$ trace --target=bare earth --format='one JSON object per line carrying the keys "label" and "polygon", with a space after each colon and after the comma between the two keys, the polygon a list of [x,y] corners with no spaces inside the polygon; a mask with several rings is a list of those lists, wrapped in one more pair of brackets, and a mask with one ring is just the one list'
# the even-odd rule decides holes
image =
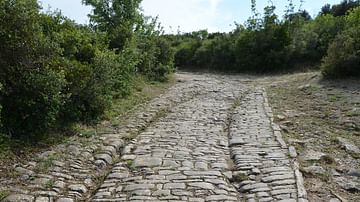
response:
{"label": "bare earth", "polygon": [[[6,193],[5,201],[67,202],[80,201],[240,201],[318,201],[322,198],[326,201],[340,201],[347,197],[351,200],[357,197],[358,181],[354,180],[350,196],[341,183],[322,195],[315,193],[312,187],[313,178],[307,178],[303,183],[302,171],[308,175],[309,171],[303,167],[316,166],[318,161],[336,164],[337,158],[327,157],[325,151],[314,148],[300,147],[293,142],[295,138],[288,134],[297,133],[296,128],[286,128],[285,121],[297,122],[281,111],[291,105],[291,99],[282,107],[275,104],[275,119],[270,104],[276,102],[280,93],[276,93],[276,89],[282,89],[286,80],[281,77],[258,78],[238,75],[221,75],[186,73],[177,73],[177,83],[162,95],[139,107],[133,112],[127,115],[122,125],[116,127],[109,124],[107,129],[95,137],[83,138],[75,137],[65,144],[59,145],[46,152],[34,155],[33,160],[15,165],[13,173],[0,178],[0,193]],[[311,159],[311,163],[304,157],[310,150],[315,150],[310,156],[320,155],[319,160]],[[336,179],[347,181],[347,177],[340,172]],[[356,154],[357,141],[353,148]],[[297,142],[302,141],[307,138],[299,138]],[[310,190],[309,195],[304,186]],[[327,173],[328,168],[323,166]]]}

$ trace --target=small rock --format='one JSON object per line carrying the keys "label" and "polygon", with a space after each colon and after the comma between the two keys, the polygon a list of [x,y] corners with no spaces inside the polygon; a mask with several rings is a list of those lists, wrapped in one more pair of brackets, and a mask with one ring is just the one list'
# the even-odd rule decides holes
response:
{"label": "small rock", "polygon": [[44,152],[42,153],[37,155],[38,158],[41,159],[45,159],[52,155],[56,154],[56,152],[54,151],[46,151],[48,152]]}
{"label": "small rock", "polygon": [[49,202],[50,201],[48,197],[40,197],[36,198],[35,202]]}
{"label": "small rock", "polygon": [[34,173],[33,171],[20,167],[16,167],[15,170],[16,171],[21,174],[32,176]]}
{"label": "small rock", "polygon": [[326,154],[321,152],[318,152],[313,150],[309,150],[305,152],[301,157],[302,160],[307,161],[317,161],[321,160],[322,157],[326,156]]}
{"label": "small rock", "polygon": [[52,179],[47,178],[43,178],[39,177],[41,178],[36,178],[33,180],[32,181],[33,184],[40,185],[44,186],[48,184]]}
{"label": "small rock", "polygon": [[74,202],[74,200],[70,198],[61,198],[56,201],[57,202]]}
{"label": "small rock", "polygon": [[95,159],[99,160],[103,160],[104,161],[108,164],[111,164],[113,161],[112,157],[108,154],[104,154],[106,153],[102,154],[99,154],[95,155]]}
{"label": "small rock", "polygon": [[281,121],[283,121],[287,118],[285,116],[281,115],[277,115],[277,119]]}
{"label": "small rock", "polygon": [[360,177],[360,170],[353,169],[349,170],[350,171],[346,174],[349,176]]}
{"label": "small rock", "polygon": [[296,158],[298,155],[296,151],[295,147],[291,146],[289,148],[289,154],[291,158]]}
{"label": "small rock", "polygon": [[84,183],[86,187],[91,187],[95,185],[93,184],[95,184],[91,178],[88,178],[84,180]]}
{"label": "small rock", "polygon": [[311,85],[309,84],[305,84],[307,85],[302,85],[298,87],[298,90],[302,90],[302,91],[307,89],[311,87]]}
{"label": "small rock", "polygon": [[102,168],[106,167],[106,162],[102,160],[96,160],[94,163],[97,167]]}
{"label": "small rock", "polygon": [[251,172],[253,175],[257,175],[261,174],[261,171],[257,168],[253,168],[251,171]]}
{"label": "small rock", "polygon": [[67,148],[67,149],[71,155],[72,154],[75,155],[75,156],[80,154],[81,153],[79,148],[75,145],[69,145]]}
{"label": "small rock", "polygon": [[324,175],[326,174],[326,170],[323,167],[319,166],[311,166],[303,168],[303,171],[306,173],[314,175]]}
{"label": "small rock", "polygon": [[343,149],[355,158],[359,158],[360,156],[360,149],[350,141],[344,138],[338,137],[337,140],[339,144],[340,144]]}
{"label": "small rock", "polygon": [[337,171],[335,169],[331,169],[331,172],[332,176],[337,177],[341,176],[341,174]]}
{"label": "small rock", "polygon": [[304,145],[310,142],[312,139],[303,140],[295,139],[288,139],[289,144],[294,145],[295,144]]}
{"label": "small rock", "polygon": [[229,143],[229,147],[240,145],[244,145],[248,142],[245,142],[243,138],[240,138],[234,137],[230,139]]}
{"label": "small rock", "polygon": [[80,193],[86,193],[87,191],[87,189],[84,185],[80,184],[73,184],[75,185],[70,185],[69,188],[71,191],[79,192]]}
{"label": "small rock", "polygon": [[336,198],[332,198],[332,200],[331,198],[329,202],[342,202],[340,200]]}
{"label": "small rock", "polygon": [[357,182],[351,179],[343,177],[337,177],[339,178],[335,178],[335,181],[341,188],[350,192],[360,192],[360,186],[359,182]]}

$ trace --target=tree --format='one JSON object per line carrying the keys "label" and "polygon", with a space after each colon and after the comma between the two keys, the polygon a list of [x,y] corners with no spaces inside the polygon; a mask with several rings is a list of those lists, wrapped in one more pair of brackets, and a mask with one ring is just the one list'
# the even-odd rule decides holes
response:
{"label": "tree", "polygon": [[91,24],[94,28],[100,31],[107,33],[110,40],[110,45],[109,43],[111,49],[116,49],[120,51],[124,49],[127,44],[133,40],[134,32],[139,24],[143,21],[139,11],[139,7],[142,0],[83,0],[83,3],[93,7],[92,14],[89,15]]}
{"label": "tree", "polygon": [[337,4],[336,4],[332,6],[329,4],[324,5],[321,10],[320,15],[323,15],[330,14],[336,17],[340,16],[344,16],[350,10],[360,5],[360,1],[358,0],[343,0],[341,3]]}

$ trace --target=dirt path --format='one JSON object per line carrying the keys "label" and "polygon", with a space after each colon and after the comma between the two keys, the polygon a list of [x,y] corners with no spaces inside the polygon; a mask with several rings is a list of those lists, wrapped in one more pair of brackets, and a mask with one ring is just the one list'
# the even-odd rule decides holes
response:
{"label": "dirt path", "polygon": [[[5,201],[57,201],[61,202],[82,201],[306,201],[306,192],[303,187],[301,174],[298,169],[295,152],[287,147],[281,136],[280,128],[273,121],[272,111],[268,103],[265,89],[250,83],[248,78],[240,76],[222,76],[182,73],[178,75],[178,82],[168,92],[145,105],[129,116],[127,125],[84,142],[77,140],[66,145],[61,145],[46,153],[40,154],[37,158],[52,159],[50,167],[39,170],[39,163],[34,161],[16,167],[17,176],[7,179],[1,179],[2,189],[12,191]],[[61,158],[53,159],[60,154]]]}

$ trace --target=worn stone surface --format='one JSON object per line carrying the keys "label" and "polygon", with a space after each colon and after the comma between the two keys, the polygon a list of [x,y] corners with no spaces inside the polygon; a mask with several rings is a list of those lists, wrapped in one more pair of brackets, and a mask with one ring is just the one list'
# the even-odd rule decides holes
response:
{"label": "worn stone surface", "polygon": [[22,194],[12,194],[8,196],[2,201],[7,202],[32,202],[35,198],[34,196]]}
{"label": "worn stone surface", "polygon": [[[68,145],[61,145],[53,150],[39,155],[43,159],[60,155],[65,157],[55,160],[47,172],[36,169],[36,163],[18,166],[17,172],[31,176],[31,180],[23,182],[22,192],[12,194],[9,201],[15,201],[16,197],[22,197],[30,201],[37,199],[63,202],[82,201],[196,201],[202,202],[209,201],[306,201],[305,194],[298,195],[303,182],[296,181],[298,175],[292,167],[291,157],[295,159],[295,150],[287,146],[282,138],[280,127],[273,122],[274,118],[267,100],[266,92],[261,88],[248,83],[247,78],[240,76],[224,76],[193,74],[177,74],[180,81],[174,85],[169,91],[139,108],[126,119],[126,123],[113,130],[88,139],[86,143],[74,140]],[[136,138],[125,143],[123,137],[129,138],[129,134],[137,134]]]}
{"label": "worn stone surface", "polygon": [[341,147],[347,151],[345,152],[347,152],[351,155],[356,158],[360,158],[360,149],[354,144],[349,140],[344,138],[338,137],[337,140]]}
{"label": "worn stone surface", "polygon": [[[266,92],[260,88],[255,88],[243,96],[239,104],[235,109],[230,126],[230,143],[235,139],[240,144],[230,144],[231,155],[234,160],[237,170],[243,172],[242,178],[252,180],[248,181],[238,182],[239,191],[247,196],[244,198],[248,201],[274,201],[278,200],[291,201],[297,201],[299,199],[296,183],[296,179],[290,158],[288,154],[293,158],[297,156],[293,148],[287,149],[287,146],[282,138],[280,127],[273,122],[274,118],[270,107],[267,100]],[[285,189],[278,189],[279,186],[289,186]]]}

